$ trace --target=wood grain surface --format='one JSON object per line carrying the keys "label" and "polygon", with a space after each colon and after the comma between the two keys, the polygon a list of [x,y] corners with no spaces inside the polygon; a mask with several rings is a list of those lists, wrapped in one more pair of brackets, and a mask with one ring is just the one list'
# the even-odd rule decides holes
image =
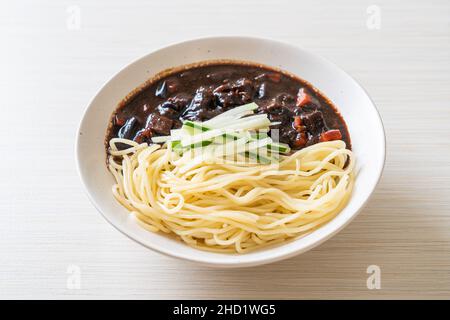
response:
{"label": "wood grain surface", "polygon": [[[31,1],[3,1],[0,5],[0,74],[1,106],[0,143],[2,171],[0,181],[0,298],[127,298],[148,299],[177,298],[306,298],[450,298],[450,1],[261,1],[173,1]],[[126,64],[160,46],[194,37],[225,34],[262,36],[287,41],[308,49],[335,62],[359,81],[373,98],[383,118],[387,136],[387,162],[382,180],[364,211],[345,229],[326,243],[300,256],[274,264],[246,269],[224,270],[208,268],[166,257],[143,248],[112,228],[96,211],[86,196],[76,171],[74,156],[75,133],[85,107],[104,82]],[[367,289],[367,267],[378,265],[381,271],[381,289]],[[70,285],[74,269],[81,280],[79,290]],[[380,12],[379,24],[372,17]]]}

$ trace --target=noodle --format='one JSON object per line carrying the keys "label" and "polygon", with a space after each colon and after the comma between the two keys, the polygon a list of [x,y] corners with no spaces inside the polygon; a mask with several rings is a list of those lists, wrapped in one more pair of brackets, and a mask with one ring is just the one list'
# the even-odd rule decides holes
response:
{"label": "noodle", "polygon": [[[209,158],[205,160],[188,152],[181,156],[165,146],[141,144],[129,140],[114,138],[110,142],[108,167],[117,182],[111,189],[116,200],[129,210],[147,230],[176,234],[186,244],[200,249],[217,252],[243,253],[303,236],[310,233],[336,216],[348,201],[353,185],[354,156],[342,140],[317,143],[287,156],[280,156],[279,163],[263,164],[241,160],[237,161]],[[118,150],[117,143],[129,145],[126,150]]]}

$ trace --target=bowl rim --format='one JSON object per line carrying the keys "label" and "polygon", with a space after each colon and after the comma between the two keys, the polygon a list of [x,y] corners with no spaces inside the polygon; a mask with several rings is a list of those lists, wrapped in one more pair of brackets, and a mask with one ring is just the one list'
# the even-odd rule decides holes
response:
{"label": "bowl rim", "polygon": [[[147,248],[171,257],[211,267],[234,268],[247,267],[267,264],[290,258],[310,250],[328,240],[348,225],[362,210],[366,205],[380,181],[385,166],[386,158],[386,137],[385,130],[380,113],[371,97],[363,86],[353,77],[333,62],[321,56],[303,48],[285,41],[282,41],[268,37],[223,35],[213,36],[197,37],[160,46],[152,50],[148,53],[126,64],[106,80],[103,84],[96,92],[84,109],[80,120],[77,127],[75,141],[75,157],[77,172],[82,182],[84,191],[87,195],[90,201],[107,222],[130,239]],[[270,256],[248,261],[241,261],[238,259],[216,262],[218,261],[212,261],[192,255],[166,250],[159,246],[146,243],[134,236],[129,234],[125,229],[108,216],[97,202],[89,190],[87,182],[82,172],[81,165],[83,160],[80,153],[80,133],[84,123],[86,121],[88,112],[97,97],[114,78],[130,66],[143,60],[152,54],[178,46],[196,42],[209,41],[221,41],[224,40],[235,40],[240,41],[244,40],[270,42],[275,45],[284,46],[288,47],[294,50],[300,50],[307,54],[316,58],[342,72],[366,95],[370,102],[371,106],[375,112],[377,122],[382,136],[380,150],[382,152],[381,159],[376,172],[377,178],[369,187],[370,192],[367,197],[356,211],[346,220],[330,232],[321,236],[318,240],[300,248],[292,248],[290,251],[277,253]]]}

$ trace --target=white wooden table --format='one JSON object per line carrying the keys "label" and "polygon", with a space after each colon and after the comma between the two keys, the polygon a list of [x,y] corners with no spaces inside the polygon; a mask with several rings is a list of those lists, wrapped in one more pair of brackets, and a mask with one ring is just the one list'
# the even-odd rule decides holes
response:
{"label": "white wooden table", "polygon": [[[0,298],[136,298],[141,299],[174,298],[450,298],[450,1],[317,1],[305,3],[290,1],[173,1],[31,1],[3,1],[0,6],[1,173],[0,184]],[[193,37],[225,34],[265,36],[291,42],[324,56],[335,62],[361,82],[376,102],[386,127],[388,150],[384,175],[373,197],[362,214],[343,231],[324,244],[300,256],[267,266],[236,270],[211,269],[172,259],[148,250],[125,237],[104,221],[87,199],[75,169],[74,142],[77,125],[88,102],[103,83],[126,64],[160,46]],[[381,289],[368,290],[366,269],[372,265],[379,266],[381,271]]]}

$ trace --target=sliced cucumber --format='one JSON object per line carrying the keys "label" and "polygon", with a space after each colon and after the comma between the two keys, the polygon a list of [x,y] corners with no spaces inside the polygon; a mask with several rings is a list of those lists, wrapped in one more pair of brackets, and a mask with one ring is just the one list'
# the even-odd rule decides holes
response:
{"label": "sliced cucumber", "polygon": [[203,147],[207,149],[198,150],[203,154],[208,150],[208,155],[217,157],[230,156],[241,156],[253,158],[262,163],[270,163],[275,160],[274,155],[281,153],[286,153],[290,152],[290,147],[286,144],[274,142],[268,135],[271,126],[281,124],[278,122],[270,122],[266,114],[254,114],[254,110],[259,107],[254,103],[250,103],[230,110],[205,122],[198,122],[187,120],[183,122],[183,126],[179,129],[171,130],[170,136],[160,136],[152,138],[153,143],[167,143],[170,148],[181,155],[190,150],[195,151],[196,148]]}

